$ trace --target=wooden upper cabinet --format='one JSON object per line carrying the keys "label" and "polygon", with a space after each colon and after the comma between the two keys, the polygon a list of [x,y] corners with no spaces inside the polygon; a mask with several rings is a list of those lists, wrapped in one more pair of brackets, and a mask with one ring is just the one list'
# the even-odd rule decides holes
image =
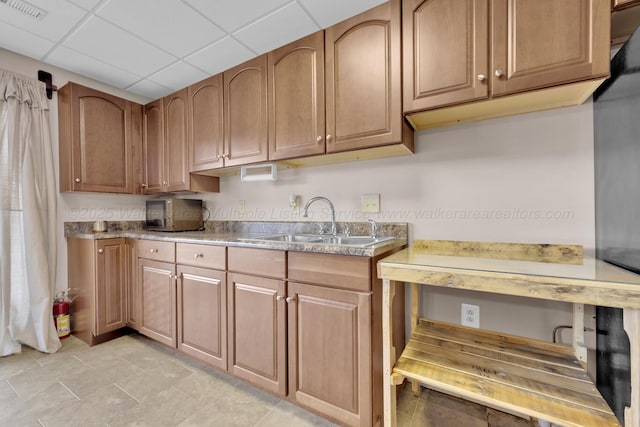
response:
{"label": "wooden upper cabinet", "polygon": [[223,134],[223,79],[222,74],[218,74],[188,87],[189,112],[188,133],[190,164],[190,172],[200,171],[223,167],[223,149],[224,145]]}
{"label": "wooden upper cabinet", "polygon": [[326,128],[327,152],[337,152],[396,143],[402,139],[401,69],[400,40],[400,1],[390,1],[331,27],[325,30],[326,90]]}
{"label": "wooden upper cabinet", "polygon": [[609,75],[609,16],[610,12],[608,0],[539,0],[535,1],[521,0],[493,0],[493,37],[491,45],[492,59],[493,95],[504,95],[538,88],[579,81],[584,79]]}
{"label": "wooden upper cabinet", "polygon": [[268,160],[267,107],[267,62],[266,55],[262,55],[224,72],[224,124],[225,128],[224,147],[224,166],[234,166]]}
{"label": "wooden upper cabinet", "polygon": [[164,115],[163,98],[148,104],[144,107],[144,118],[143,122],[144,138],[144,148],[143,153],[145,161],[144,174],[145,178],[143,186],[145,187],[145,193],[150,194],[163,191],[164,161]]}
{"label": "wooden upper cabinet", "polygon": [[321,31],[268,53],[268,66],[269,156],[269,160],[276,160],[321,154],[325,153],[324,45],[324,33]]}
{"label": "wooden upper cabinet", "polygon": [[187,107],[188,91],[186,88],[164,98],[164,111],[165,115],[164,119],[165,129],[165,191],[171,192],[178,191],[189,190],[189,176],[187,152]]}
{"label": "wooden upper cabinet", "polygon": [[123,193],[133,193],[137,190],[134,181],[134,145],[141,144],[139,132],[133,132],[134,126],[139,130],[140,108],[133,109],[130,101],[70,82],[59,90],[60,191],[77,191]]}
{"label": "wooden upper cabinet", "polygon": [[488,98],[488,80],[487,76],[488,62],[488,0],[403,0],[403,12],[404,109],[407,112],[479,99]]}

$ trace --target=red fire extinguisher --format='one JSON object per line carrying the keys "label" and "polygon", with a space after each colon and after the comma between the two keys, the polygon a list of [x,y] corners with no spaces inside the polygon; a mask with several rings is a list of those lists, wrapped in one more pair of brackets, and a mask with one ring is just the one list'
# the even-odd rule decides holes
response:
{"label": "red fire extinguisher", "polygon": [[56,295],[53,306],[53,316],[59,339],[64,339],[70,336],[71,327],[70,322],[70,306],[67,294],[69,289],[58,292]]}

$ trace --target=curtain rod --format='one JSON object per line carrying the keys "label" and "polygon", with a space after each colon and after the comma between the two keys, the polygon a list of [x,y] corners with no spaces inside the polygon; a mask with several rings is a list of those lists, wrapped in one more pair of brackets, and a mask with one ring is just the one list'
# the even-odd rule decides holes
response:
{"label": "curtain rod", "polygon": [[38,80],[44,82],[46,86],[46,91],[47,97],[48,99],[52,99],[52,92],[58,90],[57,86],[53,85],[52,82],[52,74],[48,72],[42,70],[38,70]]}

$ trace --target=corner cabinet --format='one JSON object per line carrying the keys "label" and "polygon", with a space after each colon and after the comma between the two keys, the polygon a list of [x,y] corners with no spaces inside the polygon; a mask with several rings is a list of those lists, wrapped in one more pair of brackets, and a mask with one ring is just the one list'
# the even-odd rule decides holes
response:
{"label": "corner cabinet", "polygon": [[111,333],[126,326],[126,311],[127,303],[125,238],[97,240],[71,238],[67,240],[68,254],[68,283],[73,301],[71,305],[72,333],[91,346],[111,337]]}
{"label": "corner cabinet", "polygon": [[194,175],[190,174],[188,142],[188,137],[193,133],[187,130],[190,122],[189,93],[187,87],[173,94],[145,105],[143,122],[144,136],[143,140],[144,166],[144,194],[187,191],[200,191],[219,192],[219,179],[215,177]]}
{"label": "corner cabinet", "polygon": [[139,104],[74,83],[70,82],[58,90],[59,122],[60,189],[62,192],[75,191],[135,194],[140,191],[136,181],[137,163],[141,161],[140,157],[142,108]]}
{"label": "corner cabinet", "polygon": [[400,1],[390,1],[326,29],[325,35],[326,87],[326,153],[339,152],[394,144],[406,139],[402,111],[401,74]]}
{"label": "corner cabinet", "polygon": [[610,4],[608,0],[527,1],[523,0],[463,0],[453,2],[445,0],[403,0],[403,73],[404,110],[408,119],[417,130],[444,125],[571,105],[582,103],[609,74]]}

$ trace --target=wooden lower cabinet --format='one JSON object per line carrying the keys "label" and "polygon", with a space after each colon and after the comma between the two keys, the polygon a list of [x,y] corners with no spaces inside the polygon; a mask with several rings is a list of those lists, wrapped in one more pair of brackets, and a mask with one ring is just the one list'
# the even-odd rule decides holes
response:
{"label": "wooden lower cabinet", "polygon": [[140,258],[138,262],[138,280],[140,285],[141,309],[139,332],[159,342],[175,348],[177,344],[176,321],[176,295],[175,264],[171,263]]}
{"label": "wooden lower cabinet", "polygon": [[[286,344],[285,281],[281,280],[234,273],[230,273],[228,277],[228,335],[229,371],[234,375],[280,396],[286,396]],[[230,261],[233,254],[230,250]]]}
{"label": "wooden lower cabinet", "polygon": [[289,399],[336,420],[341,424],[368,426],[372,425],[371,398],[372,379],[371,370],[371,294],[334,289],[318,286],[288,282],[288,342],[289,382]]}
{"label": "wooden lower cabinet", "polygon": [[223,271],[179,265],[177,269],[178,279],[177,320],[178,324],[177,339],[178,349],[185,353],[216,367],[226,370],[227,364],[226,273]]}
{"label": "wooden lower cabinet", "polygon": [[68,283],[73,301],[71,305],[71,327],[75,336],[91,345],[101,342],[108,334],[126,326],[126,277],[125,238],[96,240],[71,238],[67,240],[68,256]]}

